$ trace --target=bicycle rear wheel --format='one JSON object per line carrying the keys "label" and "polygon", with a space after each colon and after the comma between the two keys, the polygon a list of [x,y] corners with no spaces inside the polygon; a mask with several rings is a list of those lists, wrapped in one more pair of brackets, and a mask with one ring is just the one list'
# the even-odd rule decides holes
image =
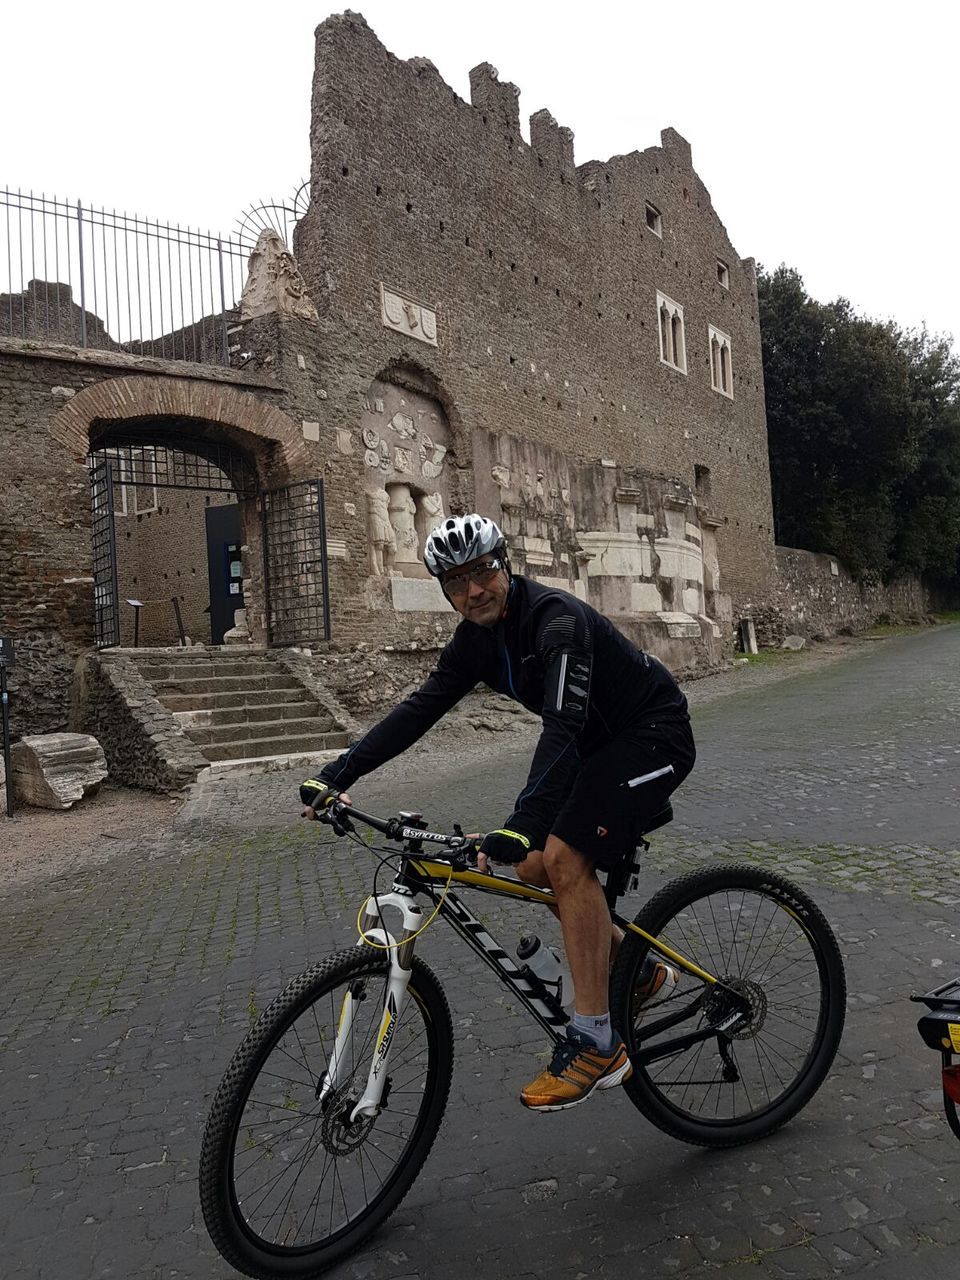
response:
{"label": "bicycle rear wheel", "polygon": [[[404,1008],[393,1032],[386,1087],[378,1115],[350,1124],[350,1112],[364,1091],[383,1012],[389,965],[384,952],[354,948],[334,955],[295,978],[266,1009],[236,1051],[216,1093],[203,1137],[200,1165],[200,1200],[208,1232],[223,1257],[241,1272],[263,1279],[315,1276],[356,1248],[402,1201],[429,1153],[444,1113],[452,1073],[453,1035],[447,999],[431,969],[415,957]],[[319,1097],[348,989],[354,997],[353,1031],[345,1070],[322,1104]]]}
{"label": "bicycle rear wheel", "polygon": [[[686,1142],[724,1148],[765,1137],[797,1114],[822,1084],[839,1046],[845,1015],[845,977],[839,949],[826,919],[807,895],[779,875],[746,865],[724,865],[685,875],[664,886],[634,919],[639,927],[722,981],[750,1003],[749,1021],[728,1036],[722,1032],[642,1066],[634,1058],[634,1072],[624,1087],[631,1100],[657,1127]],[[723,990],[681,971],[644,1000],[654,949],[636,934],[626,934],[611,978],[611,1008],[630,1055],[660,1046],[705,1027],[720,1026],[730,1015],[730,1003]],[[641,1041],[642,1032],[658,1020],[686,1010],[689,1014],[651,1038]]]}

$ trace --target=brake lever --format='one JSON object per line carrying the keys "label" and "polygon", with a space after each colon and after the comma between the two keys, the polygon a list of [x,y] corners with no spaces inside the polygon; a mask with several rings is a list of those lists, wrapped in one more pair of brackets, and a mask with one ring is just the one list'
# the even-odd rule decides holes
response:
{"label": "brake lever", "polygon": [[477,870],[479,851],[474,843],[468,843],[464,848],[457,850],[452,860],[457,870]]}
{"label": "brake lever", "polygon": [[331,826],[337,836],[341,837],[354,830],[353,826],[344,810],[346,807],[339,800],[335,800],[330,804],[321,810],[316,810],[317,820]]}

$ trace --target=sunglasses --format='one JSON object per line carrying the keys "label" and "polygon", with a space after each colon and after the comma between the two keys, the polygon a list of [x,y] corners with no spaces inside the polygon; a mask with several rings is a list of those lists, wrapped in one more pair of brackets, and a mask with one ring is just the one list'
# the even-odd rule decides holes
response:
{"label": "sunglasses", "polygon": [[505,562],[499,558],[494,558],[489,561],[475,566],[468,571],[451,575],[442,580],[443,589],[451,596],[460,596],[466,594],[472,581],[482,586],[492,581],[498,572],[505,567]]}

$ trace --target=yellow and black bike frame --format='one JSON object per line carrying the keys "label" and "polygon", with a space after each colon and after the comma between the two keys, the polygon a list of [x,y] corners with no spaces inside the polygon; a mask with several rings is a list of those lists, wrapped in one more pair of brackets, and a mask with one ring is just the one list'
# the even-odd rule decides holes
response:
{"label": "yellow and black bike frame", "polygon": [[[556,906],[554,893],[499,874],[459,868],[423,855],[407,846],[395,887],[427,895],[436,905],[439,912],[556,1041],[560,1040],[569,1017],[545,986],[528,970],[520,968],[451,889],[456,886],[545,907]],[[672,1012],[644,1023],[634,1031],[633,1063],[640,1066],[674,1055],[709,1039],[731,1036],[749,1017],[749,1005],[741,994],[726,986],[723,979],[707,971],[611,909],[612,920],[622,929],[644,940],[659,956],[704,985]],[[652,1045],[650,1041],[694,1017],[700,1024],[696,1029]]]}

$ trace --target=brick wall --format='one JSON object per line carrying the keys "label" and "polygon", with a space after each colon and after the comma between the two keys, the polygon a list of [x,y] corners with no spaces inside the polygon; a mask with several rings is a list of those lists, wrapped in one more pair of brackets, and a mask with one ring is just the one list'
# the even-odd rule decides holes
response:
{"label": "brick wall", "polygon": [[85,467],[50,436],[47,424],[81,382],[78,374],[53,362],[4,360],[0,369],[0,632],[14,636],[17,663],[11,683],[11,721],[14,734],[50,731],[66,727],[69,681],[76,659],[91,639],[93,621],[89,482]]}
{"label": "brick wall", "polygon": [[[709,470],[722,589],[733,594],[738,611],[770,596],[775,571],[754,265],[738,256],[692,164],[689,144],[668,128],[659,147],[574,168],[571,136],[542,111],[531,119],[532,147],[521,141],[516,91],[483,66],[471,73],[472,105],[461,101],[426,60],[402,61],[389,54],[358,15],[331,17],[318,28],[312,126],[312,204],[295,237],[297,257],[321,316],[322,338],[307,371],[314,383],[309,403],[329,450],[338,430],[356,431],[369,386],[383,372],[416,371],[446,410],[467,505],[472,498],[473,439],[478,430],[515,435],[561,449],[577,460],[608,458],[621,465],[679,479],[694,488],[696,466]],[[404,336],[380,322],[380,282],[437,310],[437,347]],[[661,363],[656,298],[659,289],[684,307],[687,374]],[[734,399],[711,390],[707,330],[712,323],[732,338]],[[332,520],[358,486],[359,467],[331,456]],[[662,239],[647,229],[644,204],[649,201],[661,212]],[[729,290],[717,278],[718,258],[729,267]]]}
{"label": "brick wall", "polygon": [[[100,439],[112,424],[149,418],[189,425],[199,433],[219,432],[224,442],[242,445],[266,484],[318,473],[318,460],[302,453],[302,431],[275,407],[283,394],[264,385],[263,376],[111,354],[42,348],[0,338],[0,632],[14,637],[17,663],[11,682],[11,719],[14,734],[60,730],[67,725],[70,680],[77,660],[93,643],[92,537],[88,477],[85,462],[92,433]],[[199,509],[200,533],[178,528],[179,544],[166,539],[144,545],[150,592],[160,593],[174,556],[195,569],[206,590],[206,553],[199,551],[203,516]],[[259,539],[252,539],[251,570],[260,594]],[[121,584],[121,597],[141,596],[139,583]],[[203,493],[185,495],[183,503],[204,504]]]}
{"label": "brick wall", "polygon": [[222,492],[189,491],[143,486],[126,486],[127,514],[123,514],[118,484],[115,498],[117,553],[122,645],[133,644],[134,627],[133,608],[125,603],[130,598],[142,600],[139,643],[146,647],[178,644],[178,634],[172,600],[176,595],[186,635],[195,643],[208,644],[211,639],[209,584],[205,508],[235,503],[236,497]]}

